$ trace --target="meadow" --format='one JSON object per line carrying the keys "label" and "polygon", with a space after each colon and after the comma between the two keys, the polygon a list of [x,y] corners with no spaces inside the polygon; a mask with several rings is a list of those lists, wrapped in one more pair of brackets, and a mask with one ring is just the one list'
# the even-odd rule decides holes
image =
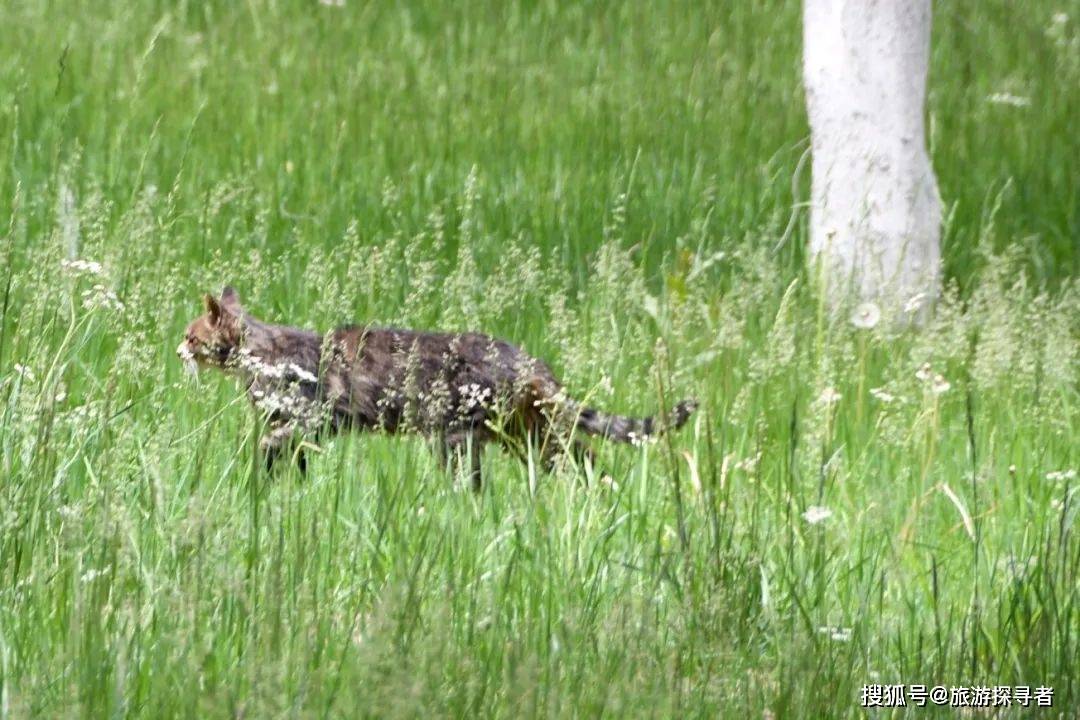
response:
{"label": "meadow", "polygon": [[[860,717],[864,684],[1053,687],[1052,718],[1080,713],[1080,284],[1080,18],[1059,1],[936,3],[928,109],[929,143],[947,212],[942,244],[948,285],[925,328],[862,327],[818,302],[805,256],[808,131],[802,102],[800,3],[306,2],[283,0],[112,3],[30,0],[0,5],[0,653],[0,719],[34,717]],[[703,404],[688,427],[652,445],[600,446],[595,468],[566,463],[549,475],[490,449],[480,496],[440,469],[421,440],[352,435],[321,445],[308,473],[261,474],[255,447],[261,423],[228,377],[186,378],[174,350],[204,293],[232,283],[258,317],[322,329],[350,321],[490,332],[547,359],[575,395],[608,410],[643,415],[691,394]]]}

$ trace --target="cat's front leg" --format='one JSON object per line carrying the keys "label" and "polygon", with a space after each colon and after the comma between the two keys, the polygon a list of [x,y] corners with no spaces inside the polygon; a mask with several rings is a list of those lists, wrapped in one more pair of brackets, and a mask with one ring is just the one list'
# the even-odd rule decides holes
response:
{"label": "cat's front leg", "polygon": [[285,454],[294,457],[298,468],[302,475],[306,474],[307,467],[306,456],[302,448],[298,447],[298,437],[295,427],[290,423],[283,423],[271,426],[267,432],[260,440],[260,449],[263,455],[264,467],[268,473],[272,472],[276,462]]}
{"label": "cat's front leg", "polygon": [[480,492],[482,485],[481,455],[484,443],[489,439],[485,433],[470,431],[452,433],[436,441],[436,451],[442,465],[454,475],[467,462],[470,482],[473,492]]}

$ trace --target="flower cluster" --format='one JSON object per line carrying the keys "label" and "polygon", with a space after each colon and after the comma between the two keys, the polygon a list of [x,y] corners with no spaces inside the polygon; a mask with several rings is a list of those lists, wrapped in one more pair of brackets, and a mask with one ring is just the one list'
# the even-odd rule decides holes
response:
{"label": "flower cluster", "polygon": [[74,275],[90,275],[104,277],[104,271],[102,266],[99,262],[88,260],[75,259],[69,260],[61,260],[61,268],[67,272]]}
{"label": "flower cluster", "polygon": [[115,292],[102,284],[99,283],[82,292],[82,305],[84,309],[91,310],[102,309],[116,311],[122,311],[125,303],[121,302]]}
{"label": "flower cluster", "polygon": [[15,363],[12,370],[22,379],[29,382],[35,382],[36,377],[32,369],[28,366],[19,363]]}
{"label": "flower cluster", "polygon": [[1028,107],[1031,103],[1030,98],[1016,95],[1006,92],[992,93],[986,99],[992,104],[1006,105],[1014,107]]}
{"label": "flower cluster", "polygon": [[818,399],[819,402],[826,407],[830,407],[839,402],[842,398],[842,394],[834,388],[830,386],[825,388],[820,395]]}
{"label": "flower cluster", "polygon": [[945,393],[951,388],[951,384],[939,373],[934,372],[930,363],[924,363],[915,374],[917,379],[926,384],[934,395],[939,395]]}
{"label": "flower cluster", "polygon": [[754,456],[750,456],[736,462],[734,467],[737,470],[743,471],[749,475],[753,475],[756,471],[762,457],[762,452],[758,451]]}
{"label": "flower cluster", "polygon": [[850,321],[856,328],[863,329],[870,329],[876,326],[880,321],[882,314],[880,309],[874,302],[864,302],[857,306],[852,314]]}
{"label": "flower cluster", "polygon": [[827,635],[835,642],[847,642],[851,640],[852,634],[852,629],[843,627],[824,626],[818,628],[819,633]]}
{"label": "flower cluster", "polygon": [[868,392],[876,399],[885,404],[893,403],[897,397],[888,392],[883,388],[873,388]]}
{"label": "flower cluster", "polygon": [[291,392],[287,390],[271,390],[253,389],[251,395],[256,406],[268,416],[286,418],[292,427],[301,429],[308,432],[314,431],[321,427],[328,417],[328,409],[327,405],[316,400],[307,398],[296,392]]}
{"label": "flower cluster", "polygon": [[240,370],[259,378],[292,381],[314,384],[318,382],[318,376],[294,362],[270,363],[255,355],[248,348],[241,348],[236,355],[235,364]]}
{"label": "flower cluster", "polygon": [[656,436],[647,434],[640,434],[630,430],[627,434],[630,444],[636,447],[640,447],[647,444],[656,442]]}
{"label": "flower cluster", "polygon": [[823,522],[832,516],[832,511],[824,506],[810,506],[802,515],[803,519],[809,524],[814,525]]}
{"label": "flower cluster", "polygon": [[460,401],[462,409],[467,410],[472,410],[476,408],[485,408],[489,406],[494,394],[491,387],[482,387],[476,383],[459,386]]}

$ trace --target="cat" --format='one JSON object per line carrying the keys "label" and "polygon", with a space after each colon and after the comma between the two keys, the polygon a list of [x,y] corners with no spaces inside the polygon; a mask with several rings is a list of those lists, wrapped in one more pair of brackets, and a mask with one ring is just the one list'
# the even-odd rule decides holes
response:
{"label": "cat", "polygon": [[300,440],[352,429],[419,433],[430,441],[443,466],[454,470],[467,459],[470,482],[475,491],[481,489],[481,449],[494,441],[526,460],[528,444],[537,449],[542,464],[549,470],[559,454],[568,451],[583,461],[592,455],[581,434],[622,442],[643,442],[684,425],[698,404],[693,399],[680,402],[664,417],[633,418],[606,414],[571,400],[548,366],[510,343],[478,333],[446,333],[349,325],[322,335],[308,330],[263,322],[246,313],[234,288],[226,286],[219,297],[204,295],[205,314],[191,322],[176,352],[190,371],[212,367],[238,376],[253,404],[265,413],[268,428],[259,443],[268,472],[287,453],[304,473],[308,467]]}

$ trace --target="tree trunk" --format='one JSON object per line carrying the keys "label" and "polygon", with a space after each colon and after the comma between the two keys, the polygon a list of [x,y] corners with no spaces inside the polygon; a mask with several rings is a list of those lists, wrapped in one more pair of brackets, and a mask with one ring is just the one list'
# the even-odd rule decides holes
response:
{"label": "tree trunk", "polygon": [[930,42],[931,0],[804,0],[804,75],[812,148],[812,194],[810,248],[812,256],[821,261],[823,287],[833,308],[857,300],[878,302],[886,316],[919,319],[938,293],[940,282],[940,240],[941,204],[925,141],[924,106]]}

